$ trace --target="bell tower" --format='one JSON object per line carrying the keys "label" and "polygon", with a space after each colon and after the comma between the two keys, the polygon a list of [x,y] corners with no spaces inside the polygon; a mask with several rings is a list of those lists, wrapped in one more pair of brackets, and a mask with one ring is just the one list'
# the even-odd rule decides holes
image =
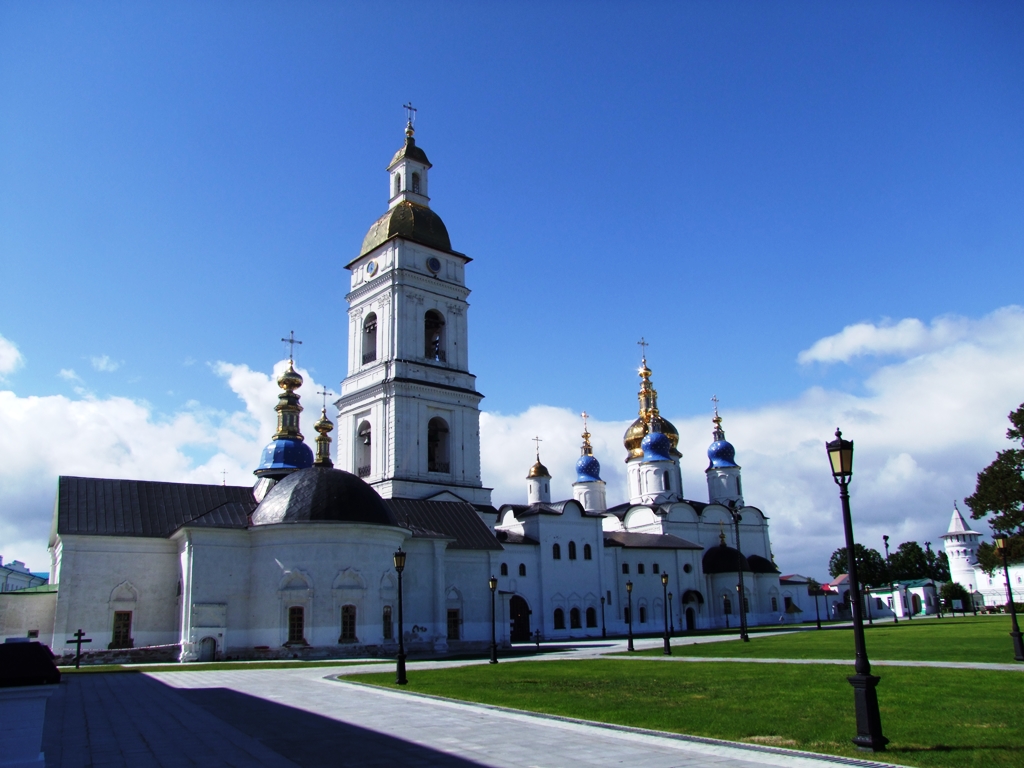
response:
{"label": "bell tower", "polygon": [[432,165],[415,141],[411,106],[403,145],[388,164],[389,210],[370,227],[357,257],[345,265],[350,274],[347,372],[338,401],[338,467],[362,477],[385,498],[452,499],[449,494],[475,504],[490,504],[490,490],[482,487],[480,461],[479,404],[482,399],[468,365],[468,289],[465,283],[465,267],[472,259],[452,249],[447,229],[439,216],[429,208],[428,173]]}

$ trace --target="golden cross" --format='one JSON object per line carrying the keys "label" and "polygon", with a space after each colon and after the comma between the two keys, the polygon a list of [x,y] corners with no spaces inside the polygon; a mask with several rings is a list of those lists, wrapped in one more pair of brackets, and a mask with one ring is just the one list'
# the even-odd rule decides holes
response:
{"label": "golden cross", "polygon": [[585,412],[587,411],[583,411],[581,414],[582,420],[583,418],[584,428],[585,433],[587,430],[587,420],[589,416],[590,415]]}
{"label": "golden cross", "polygon": [[294,331],[290,331],[290,338],[282,338],[281,341],[284,342],[289,343],[290,347],[289,356],[289,360],[290,364],[293,364],[293,360],[294,344],[301,344],[304,342],[294,339]]}
{"label": "golden cross", "polygon": [[717,418],[718,416],[718,404],[719,400],[716,395],[712,395],[711,401],[713,401],[714,405],[714,413]]}
{"label": "golden cross", "polygon": [[642,347],[642,358],[645,362],[646,358],[646,348],[650,344],[646,342],[644,337],[641,337],[641,340],[636,343]]}
{"label": "golden cross", "polygon": [[418,110],[412,105],[410,100],[407,104],[403,105],[405,110],[407,111],[407,119],[410,126],[414,124],[415,118],[415,114]]}
{"label": "golden cross", "polygon": [[538,437],[534,437],[533,440],[534,441],[536,445],[536,449],[537,461],[539,461],[539,444],[542,440],[542,439]]}
{"label": "golden cross", "polygon": [[324,412],[326,409],[326,398],[334,394],[325,388],[321,391],[319,391],[315,394],[321,394],[323,397],[323,406]]}

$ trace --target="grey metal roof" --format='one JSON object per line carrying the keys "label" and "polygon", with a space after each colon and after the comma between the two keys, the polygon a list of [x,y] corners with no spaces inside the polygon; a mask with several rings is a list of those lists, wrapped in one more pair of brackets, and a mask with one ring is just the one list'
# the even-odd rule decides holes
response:
{"label": "grey metal roof", "polygon": [[678,502],[671,502],[658,505],[648,504],[636,504],[629,502],[619,504],[607,509],[605,514],[613,514],[618,518],[623,519],[627,512],[633,508],[645,506],[659,514],[668,514],[671,508],[675,504],[684,503],[693,507],[697,514],[701,515],[709,503],[684,499]]}
{"label": "grey metal roof", "polygon": [[512,510],[517,519],[538,515],[563,515],[569,505],[577,506],[584,517],[598,517],[603,516],[605,512],[586,512],[574,498],[560,501],[547,503],[536,503],[528,505],[516,504],[505,504],[500,507],[499,516],[507,510]]}
{"label": "grey metal roof", "polygon": [[621,532],[608,532],[604,534],[605,546],[617,546],[626,548],[643,549],[687,549],[702,550],[704,547],[671,534],[650,534],[619,531]]}
{"label": "grey metal roof", "polygon": [[435,501],[412,499],[393,498],[383,500],[398,520],[400,524],[424,535],[438,534],[454,539],[447,547],[451,549],[476,550],[503,550],[502,546],[480,518],[474,505],[467,502]]}
{"label": "grey metal roof", "polygon": [[510,531],[500,530],[496,532],[496,536],[499,542],[504,545],[508,544],[513,545],[539,545],[539,541],[520,533]]}
{"label": "grey metal roof", "polygon": [[99,535],[153,537],[166,538],[183,526],[192,524],[213,527],[246,528],[249,515],[256,505],[251,488],[242,487],[61,476],[58,481],[57,514],[57,532],[61,535]]}

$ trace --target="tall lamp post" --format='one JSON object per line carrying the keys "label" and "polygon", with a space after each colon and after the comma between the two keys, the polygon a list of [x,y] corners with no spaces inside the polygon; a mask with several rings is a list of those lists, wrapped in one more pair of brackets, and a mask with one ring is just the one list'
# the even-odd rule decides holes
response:
{"label": "tall lamp post", "polygon": [[498,664],[496,637],[495,599],[496,589],[499,581],[492,575],[489,580],[489,585],[491,596],[491,655],[489,663],[494,664]]}
{"label": "tall lamp post", "polygon": [[669,622],[670,626],[669,630],[670,636],[674,636],[674,629],[673,606],[673,593],[669,592],[667,596],[668,602]]}
{"label": "tall lamp post", "polygon": [[403,592],[402,575],[406,562],[406,554],[400,547],[393,555],[395,568],[398,574],[398,636],[399,644],[397,660],[397,666],[396,683],[400,685],[406,685],[408,681],[406,675],[406,656],[404,646],[403,611]]}
{"label": "tall lamp post", "polygon": [[1013,640],[1015,660],[1020,661],[1024,661],[1024,645],[1018,623],[1008,568],[1006,545],[1007,543],[1005,538],[1001,537],[996,539],[996,544],[1001,556],[1003,562],[1006,581],[1006,587],[1012,622],[1012,630],[1010,634]]}
{"label": "tall lamp post", "polygon": [[634,651],[633,632],[633,617],[631,596],[633,585],[631,581],[627,581],[626,586],[628,601],[627,617],[628,619],[628,642],[627,651]]}
{"label": "tall lamp post", "polygon": [[666,571],[661,574],[661,580],[663,587],[663,603],[665,610],[663,611],[664,625],[664,633],[663,637],[664,645],[664,655],[672,655],[669,636],[668,605],[667,586],[669,577]]}
{"label": "tall lamp post", "polygon": [[[886,556],[886,574],[888,578],[890,590],[890,601],[892,604],[893,598],[894,587],[893,585],[889,560],[889,535],[883,535],[883,539]],[[898,624],[898,619],[896,615],[895,605],[892,605],[894,618],[894,624]]]}
{"label": "tall lamp post", "polygon": [[603,595],[600,599],[601,607],[602,634],[602,638],[606,638],[607,634],[606,632],[605,613],[605,609],[606,599]]}
{"label": "tall lamp post", "polygon": [[743,557],[741,552],[739,524],[741,520],[741,515],[735,507],[737,501],[730,501],[729,508],[734,523],[736,538],[738,581],[737,591],[738,593],[738,605],[740,617],[740,638],[745,642],[749,642],[749,637],[747,631],[746,608],[745,592],[743,574]]}
{"label": "tall lamp post", "polygon": [[856,566],[853,531],[849,500],[848,486],[852,476],[853,442],[842,438],[841,431],[837,428],[834,440],[826,444],[834,481],[839,486],[847,551],[849,583],[854,625],[855,653],[855,674],[847,679],[855,690],[857,734],[852,741],[860,749],[874,751],[884,751],[889,740],[883,736],[876,689],[880,677],[870,675],[870,666],[866,650],[859,585]]}

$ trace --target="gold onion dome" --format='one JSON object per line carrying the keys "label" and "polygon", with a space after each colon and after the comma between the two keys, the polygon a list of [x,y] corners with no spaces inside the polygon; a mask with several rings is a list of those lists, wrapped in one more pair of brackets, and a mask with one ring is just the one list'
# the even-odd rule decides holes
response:
{"label": "gold onion dome", "polygon": [[623,442],[628,453],[627,460],[642,457],[644,453],[641,445],[645,436],[652,432],[660,432],[668,438],[674,456],[680,455],[677,449],[680,434],[673,424],[659,414],[657,403],[657,393],[652,384],[651,379],[652,371],[648,368],[645,356],[638,372],[641,378],[641,385],[638,393],[639,409],[639,416],[627,429],[624,435]]}
{"label": "gold onion dome", "polygon": [[294,369],[292,360],[289,360],[289,366],[278,379],[278,384],[281,389],[291,391],[298,389],[303,383],[303,378]]}
{"label": "gold onion dome", "polygon": [[536,462],[529,471],[527,479],[541,477],[545,477],[550,478],[550,474],[548,470],[540,461],[539,456]]}
{"label": "gold onion dome", "polygon": [[371,226],[364,239],[358,259],[392,238],[399,237],[439,250],[452,252],[450,237],[444,224],[440,217],[428,207],[406,200],[397,204],[381,217]]}

